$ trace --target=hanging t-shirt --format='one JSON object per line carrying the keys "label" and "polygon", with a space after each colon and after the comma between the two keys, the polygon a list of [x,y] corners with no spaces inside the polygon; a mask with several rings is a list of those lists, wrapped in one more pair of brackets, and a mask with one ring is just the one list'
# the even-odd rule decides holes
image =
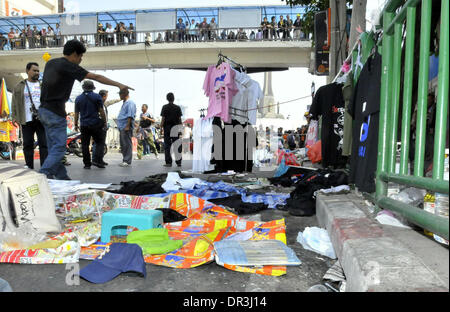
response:
{"label": "hanging t-shirt", "polygon": [[248,98],[248,116],[250,124],[255,125],[256,125],[257,113],[257,109],[259,105],[260,101],[262,101],[264,96],[261,88],[259,84],[259,83],[254,80],[251,80],[248,85],[248,92],[247,90]]}
{"label": "hanging t-shirt", "polygon": [[375,179],[377,163],[380,99],[381,77],[381,69],[382,59],[380,54],[376,53],[373,58],[369,58],[363,68],[360,75],[354,91],[352,100],[349,106],[349,114],[353,117],[354,123],[350,175],[350,182],[355,184],[361,192],[368,192],[370,193],[375,191]]}
{"label": "hanging t-shirt", "polygon": [[234,80],[235,76],[235,72],[233,71],[228,63],[224,62],[217,66],[209,66],[204,82],[203,88],[206,96],[209,97],[209,104],[206,118],[209,118],[217,116],[226,122],[230,122],[231,118],[230,119],[229,109],[233,97],[238,91]]}
{"label": "hanging t-shirt", "polygon": [[247,84],[250,80],[250,78],[247,74],[231,69],[235,74],[235,82],[238,92],[233,96],[230,108],[230,118],[238,121],[242,123],[248,122],[248,105]]}
{"label": "hanging t-shirt", "polygon": [[199,119],[194,122],[194,126],[192,131],[193,137],[193,156],[192,171],[198,173],[202,173],[213,169],[210,163],[212,157],[213,135],[213,117],[208,119]]}
{"label": "hanging t-shirt", "polygon": [[336,83],[332,83],[321,87],[317,91],[314,98],[309,112],[315,120],[320,116],[322,116],[322,128],[321,132],[322,148],[322,164],[324,168],[331,166],[336,166],[341,165],[341,159],[343,139],[343,134],[345,106],[342,91],[342,86]]}
{"label": "hanging t-shirt", "polygon": [[235,80],[238,91],[236,95],[232,98],[232,102],[230,112],[231,118],[236,120],[242,123],[249,123],[255,126],[257,117],[257,110],[259,102],[263,99],[263,93],[259,84],[259,83],[249,77],[246,73],[242,73],[233,69],[232,69],[235,73]]}
{"label": "hanging t-shirt", "polygon": [[33,82],[25,81],[26,84],[28,84],[29,90],[25,85],[24,92],[25,112],[26,122],[31,122],[33,118],[32,117],[32,113],[31,109],[32,105],[30,98],[30,94],[36,110],[38,110],[40,105],[40,95],[41,91],[40,82]]}

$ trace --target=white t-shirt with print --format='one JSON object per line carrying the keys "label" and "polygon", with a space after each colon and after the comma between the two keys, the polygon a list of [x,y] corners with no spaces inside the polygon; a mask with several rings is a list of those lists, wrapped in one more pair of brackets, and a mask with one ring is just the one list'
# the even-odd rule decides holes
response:
{"label": "white t-shirt with print", "polygon": [[[28,84],[32,99],[36,110],[38,110],[40,106],[40,98],[41,92],[40,83],[38,82],[32,82],[26,81],[26,84]],[[32,113],[31,108],[32,106],[28,90],[28,89],[25,85],[24,92],[25,114],[26,122],[28,122],[32,121]]]}

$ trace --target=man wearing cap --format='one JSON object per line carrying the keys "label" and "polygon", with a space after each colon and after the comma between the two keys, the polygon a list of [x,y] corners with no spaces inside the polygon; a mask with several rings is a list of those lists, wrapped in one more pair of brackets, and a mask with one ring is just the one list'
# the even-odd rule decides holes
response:
{"label": "man wearing cap", "polygon": [[297,14],[297,17],[293,24],[294,28],[294,39],[296,40],[300,40],[301,38],[301,18],[300,14]]}
{"label": "man wearing cap", "polygon": [[[83,157],[84,169],[90,169],[92,164],[100,168],[106,168],[103,164],[103,157],[105,140],[105,136],[103,135],[107,120],[103,107],[103,101],[100,95],[92,91],[96,88],[91,80],[84,80],[82,87],[84,92],[75,99],[75,129],[77,132],[79,128],[78,123],[80,119],[81,139]],[[91,160],[90,147],[91,137],[97,145],[95,159],[99,162],[92,162]]]}
{"label": "man wearing cap", "polygon": [[120,133],[120,145],[123,158],[123,162],[118,166],[125,167],[129,167],[132,162],[132,138],[133,134],[134,122],[136,114],[136,105],[133,101],[129,99],[129,90],[120,90],[119,95],[123,103],[116,122]]}
{"label": "man wearing cap", "polygon": [[61,180],[70,180],[65,167],[61,161],[65,155],[66,149],[67,134],[66,130],[67,124],[66,117],[65,104],[70,97],[75,79],[81,82],[83,79],[91,79],[107,85],[115,86],[122,90],[127,90],[131,88],[118,82],[109,79],[104,76],[88,72],[79,65],[86,50],[85,46],[79,41],[75,39],[67,41],[63,49],[63,57],[53,59],[48,61],[45,67],[41,91],[39,117],[46,131],[47,143],[49,148],[48,155],[40,171],[49,178],[55,178]]}

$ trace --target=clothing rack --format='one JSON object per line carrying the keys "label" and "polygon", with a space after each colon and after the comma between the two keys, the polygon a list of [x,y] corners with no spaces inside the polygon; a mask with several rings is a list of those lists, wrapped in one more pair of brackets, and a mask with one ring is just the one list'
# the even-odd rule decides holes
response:
{"label": "clothing rack", "polygon": [[225,59],[231,63],[236,67],[242,68],[241,69],[245,72],[247,72],[247,68],[244,66],[236,62],[230,58],[222,54],[221,50],[218,55],[219,59],[219,61]]}
{"label": "clothing rack", "polygon": [[[232,108],[234,107],[230,106],[230,115],[238,116],[245,119],[246,121],[246,128],[248,129],[251,125],[249,121],[248,112],[249,112],[248,103],[247,104],[246,109]],[[244,171],[247,172],[248,168],[248,156],[249,158],[248,144],[249,136],[247,131],[247,138],[245,141],[244,163]],[[225,57],[228,60],[232,62],[237,66],[242,69],[245,74],[247,71],[245,67]],[[240,112],[242,114],[235,113],[236,110]],[[223,56],[220,52],[218,57]]]}

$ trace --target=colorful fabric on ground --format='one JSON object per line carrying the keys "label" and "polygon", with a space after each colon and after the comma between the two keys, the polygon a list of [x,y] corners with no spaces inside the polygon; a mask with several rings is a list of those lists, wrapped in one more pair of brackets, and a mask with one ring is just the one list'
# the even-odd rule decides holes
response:
{"label": "colorful fabric on ground", "polygon": [[[276,239],[286,244],[286,229],[284,219],[267,222],[251,221],[239,217],[226,209],[194,196],[184,193],[175,193],[162,198],[169,203],[168,207],[188,217],[188,220],[163,224],[168,231],[170,239],[183,240],[183,247],[163,255],[151,255],[143,257],[146,262],[167,267],[189,269],[214,261],[214,248],[213,243],[224,239],[239,232],[251,231],[249,236],[251,240]],[[275,276],[280,276],[286,274],[286,267],[280,266],[244,267],[223,265],[225,268],[236,271]],[[85,259],[92,259],[101,254],[108,244],[98,242],[88,247],[82,247],[80,258]],[[140,196],[119,195],[115,194],[112,197],[128,203],[128,208],[138,202],[148,203],[151,197],[139,200],[135,198]],[[109,199],[107,208],[118,205],[111,203],[111,195],[106,194]],[[123,196],[133,197],[125,200]],[[143,205],[142,209],[149,206]]]}
{"label": "colorful fabric on ground", "polygon": [[150,197],[165,197],[171,194],[183,193],[198,197],[204,200],[207,200],[227,197],[234,193],[241,194],[242,201],[248,203],[262,203],[268,205],[268,207],[273,209],[280,205],[286,205],[286,201],[290,196],[290,194],[257,193],[253,193],[247,194],[247,190],[243,188],[238,188],[222,181],[215,183],[206,182],[206,185],[199,186],[195,189],[191,190],[183,190],[171,191],[161,194],[147,195]]}
{"label": "colorful fabric on ground", "polygon": [[4,252],[0,253],[0,263],[32,264],[52,264],[73,263],[77,263],[80,255],[80,246],[76,234],[72,232],[64,232],[49,239],[49,241],[54,241],[54,243],[48,241],[49,245],[54,245],[54,248],[30,249],[23,249]]}

